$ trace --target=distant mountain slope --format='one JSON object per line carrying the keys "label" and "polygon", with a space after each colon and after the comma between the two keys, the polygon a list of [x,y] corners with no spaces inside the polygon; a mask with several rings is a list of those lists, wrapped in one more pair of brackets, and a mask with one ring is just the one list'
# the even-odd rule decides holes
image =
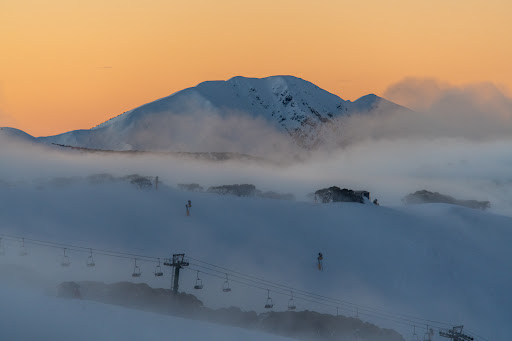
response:
{"label": "distant mountain slope", "polygon": [[37,143],[38,139],[26,133],[21,130],[15,128],[5,127],[0,127],[0,139],[7,139],[14,142],[16,142]]}
{"label": "distant mountain slope", "polygon": [[[191,135],[203,138],[201,151],[220,151],[203,149],[218,147],[220,138],[222,148],[231,143],[244,144],[243,139],[249,133],[262,129],[261,137],[264,141],[266,135],[290,135],[295,144],[308,149],[315,148],[319,142],[320,128],[330,124],[335,118],[346,115],[366,113],[378,113],[384,106],[388,112],[407,109],[374,95],[364,96],[354,102],[346,101],[335,95],[328,92],[309,82],[293,76],[275,76],[259,79],[255,78],[235,77],[225,81],[208,81],[131,110],[107,121],[90,130],[78,130],[39,139],[60,144],[101,149],[128,150],[175,150],[192,151],[197,140],[187,140]],[[245,150],[221,150],[227,151],[248,152]],[[272,143],[278,144],[283,142],[278,139]],[[255,134],[251,142],[259,137]]]}

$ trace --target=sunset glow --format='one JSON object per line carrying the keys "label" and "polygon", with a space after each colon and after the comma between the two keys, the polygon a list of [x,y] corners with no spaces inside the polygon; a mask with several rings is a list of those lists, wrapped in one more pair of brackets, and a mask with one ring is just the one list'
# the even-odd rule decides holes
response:
{"label": "sunset glow", "polygon": [[512,89],[512,20],[512,1],[506,0],[359,1],[302,1],[253,1],[229,0],[161,1],[109,0],[69,1],[3,0],[0,5],[0,126],[14,126],[36,136],[51,135],[74,129],[88,129],[127,110],[207,80],[229,79],[234,76],[261,77],[284,74],[301,77],[345,99],[353,100],[368,93],[383,94],[388,87],[406,77],[435,78],[453,84],[491,82],[502,88]]}

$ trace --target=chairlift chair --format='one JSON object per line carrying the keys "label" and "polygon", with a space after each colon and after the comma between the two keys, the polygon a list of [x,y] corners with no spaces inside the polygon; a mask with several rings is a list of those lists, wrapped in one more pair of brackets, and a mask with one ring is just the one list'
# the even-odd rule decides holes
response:
{"label": "chairlift chair", "polygon": [[95,262],[94,262],[92,253],[92,249],[90,249],[90,254],[86,262],[86,266],[89,267],[93,267],[95,266]]}
{"label": "chairlift chair", "polygon": [[194,287],[194,289],[198,290],[203,289],[203,286],[202,279],[199,278],[199,271],[197,271],[197,276],[196,281]]}
{"label": "chairlift chair", "polygon": [[132,277],[139,277],[141,276],[141,272],[140,268],[137,264],[135,258],[134,262],[135,260],[134,270],[132,274]]}
{"label": "chairlift chair", "polygon": [[226,273],[226,279],[223,285],[223,287],[222,291],[225,292],[231,292],[231,288],[230,288],[228,279],[228,275]]}
{"label": "chairlift chair", "polygon": [[288,310],[291,311],[296,309],[296,306],[294,302],[293,295],[293,291],[291,294],[291,297],[289,301],[288,302]]}
{"label": "chairlift chair", "polygon": [[64,248],[64,253],[63,257],[61,261],[61,266],[64,267],[69,267],[71,263],[69,258],[70,257],[66,255],[66,248]]}
{"label": "chairlift chair", "polygon": [[160,259],[158,259],[158,264],[155,269],[154,275],[156,276],[154,277],[159,277],[163,276],[163,274],[160,263]]}
{"label": "chairlift chair", "polygon": [[269,294],[269,290],[267,290],[267,299],[266,303],[264,307],[267,309],[271,309],[273,307],[273,303],[272,299],[271,299]]}

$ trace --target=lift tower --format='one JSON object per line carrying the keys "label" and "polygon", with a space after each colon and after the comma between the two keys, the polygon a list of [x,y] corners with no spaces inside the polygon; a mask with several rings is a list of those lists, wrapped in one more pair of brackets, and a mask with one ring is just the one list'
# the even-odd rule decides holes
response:
{"label": "lift tower", "polygon": [[172,258],[172,262],[170,259],[168,262],[164,262],[165,267],[166,266],[170,266],[174,268],[172,287],[174,294],[178,294],[179,282],[179,277],[180,269],[186,266],[190,266],[188,262],[184,260],[185,254],[173,254]]}
{"label": "lift tower", "polygon": [[453,340],[454,341],[472,341],[475,339],[474,338],[468,335],[462,333],[463,325],[459,326],[455,326],[450,330],[443,331],[439,331],[439,335],[442,337],[448,338]]}

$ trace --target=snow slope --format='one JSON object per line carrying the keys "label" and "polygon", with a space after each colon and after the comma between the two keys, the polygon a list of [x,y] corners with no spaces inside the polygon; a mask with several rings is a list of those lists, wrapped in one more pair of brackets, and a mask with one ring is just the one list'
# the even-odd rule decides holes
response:
{"label": "snow slope", "polygon": [[4,142],[4,143],[8,140],[9,140],[13,142],[36,143],[38,142],[38,139],[26,133],[21,130],[15,128],[5,127],[0,127],[0,137]]}
{"label": "snow slope", "polygon": [[165,339],[178,340],[223,340],[228,341],[249,340],[259,340],[278,341],[291,339],[234,328],[168,316],[155,314],[109,305],[86,301],[60,299],[36,293],[4,286],[0,288],[0,300],[2,304],[0,311],[0,339],[12,341],[43,340],[61,341],[74,340],[161,340]]}
{"label": "snow slope", "polygon": [[[253,198],[224,197],[212,194],[183,192],[164,187],[157,191],[141,191],[124,184],[87,185],[78,183],[62,187],[49,185],[42,189],[20,186],[0,192],[1,232],[99,248],[166,257],[175,252],[184,252],[191,257],[297,288],[376,308],[465,326],[488,339],[502,339],[511,332],[509,322],[512,316],[511,272],[504,270],[511,268],[512,218],[448,205],[425,205],[403,208],[381,207],[351,203],[337,204],[320,204]],[[44,272],[50,281],[86,279],[108,281],[131,280],[133,261],[97,256],[98,269],[86,269],[84,254],[70,254],[72,265],[71,269],[61,269],[57,263],[63,251],[29,246],[30,257],[17,256],[18,243],[9,243],[2,262],[31,265]],[[206,304],[213,307],[234,306],[262,311],[267,292],[232,283],[233,293],[221,293],[223,279],[203,275],[205,289],[197,294],[192,288],[197,273],[185,270],[181,285],[182,290],[196,294]],[[394,328],[408,339],[412,328],[392,321],[373,317],[361,309],[358,313],[363,319],[384,327]],[[139,280],[154,286],[169,287],[169,275],[155,279],[152,275],[154,264],[140,262],[143,275]],[[297,308],[335,313],[335,309],[297,299]],[[285,310],[289,297],[272,293],[276,310]],[[316,268],[316,254],[323,251],[325,269],[320,273]],[[183,205],[190,198],[193,204],[191,217],[185,216]],[[341,305],[341,314],[355,315],[354,307]]]}
{"label": "snow slope", "polygon": [[[129,150],[169,150],[202,151],[228,151],[219,149],[218,138],[231,134],[235,131],[242,130],[241,135],[249,133],[253,130],[272,132],[281,136],[290,135],[295,143],[308,149],[314,148],[321,142],[321,128],[329,125],[338,117],[346,115],[391,112],[407,109],[374,95],[367,95],[353,102],[344,100],[307,81],[291,76],[273,76],[259,79],[255,78],[235,77],[225,81],[208,81],[139,107],[124,113],[90,130],[77,130],[54,136],[40,138],[41,140],[61,144],[100,149]],[[185,135],[191,135],[208,140],[200,147],[204,150],[189,150],[195,146]],[[265,139],[265,134],[259,134],[260,143]],[[233,116],[239,119],[233,121]],[[236,139],[227,139],[232,142]]]}
{"label": "snow slope", "polygon": [[[510,141],[480,144],[440,140],[436,141],[398,141],[392,144],[377,143],[351,147],[337,154],[284,168],[245,162],[210,163],[155,155],[128,155],[83,153],[27,144],[0,145],[0,232],[31,238],[165,258],[176,252],[185,252],[189,257],[296,288],[359,304],[359,317],[383,327],[395,328],[410,340],[412,327],[364,310],[363,306],[432,320],[462,325],[489,340],[500,340],[510,334],[512,274],[507,269],[512,268],[512,216],[510,196],[512,192]],[[0,283],[21,276],[3,270],[9,265],[26,266],[41,274],[27,281],[51,292],[60,281],[91,280],[113,282],[132,280],[133,259],[121,259],[95,255],[96,266],[93,270],[85,266],[86,254],[69,251],[71,268],[59,267],[63,249],[28,245],[29,256],[19,257],[20,241],[2,240],[7,255],[0,257]],[[225,274],[221,269],[220,278],[201,274],[205,287],[201,292],[193,291],[197,262],[182,273],[181,290],[196,294],[209,307],[238,306],[245,310],[253,309],[262,312],[267,290],[249,287],[233,282],[231,294],[221,292]],[[285,201],[257,198],[242,198],[180,191],[166,185],[197,182],[204,186],[253,182],[259,189],[293,193],[303,201]],[[405,195],[422,187],[464,199],[491,200],[491,212],[484,212],[448,205],[401,206],[400,199]],[[306,200],[305,194],[330,185],[369,190],[383,206],[352,204],[316,204]],[[162,182],[159,191],[144,191],[122,181],[97,181],[108,177],[86,178],[97,173],[159,175]],[[156,287],[170,287],[169,268],[161,279],[153,276],[154,264],[141,261],[142,277],[138,280]],[[335,307],[316,304],[297,298],[297,308],[336,314]],[[280,294],[269,289],[277,310],[285,310],[290,292]],[[323,251],[325,269],[320,273],[316,268],[316,255]],[[340,313],[354,316],[354,306],[340,303]],[[184,204],[190,199],[193,204],[191,217],[185,216]],[[418,332],[424,327],[424,322],[416,323]]]}

